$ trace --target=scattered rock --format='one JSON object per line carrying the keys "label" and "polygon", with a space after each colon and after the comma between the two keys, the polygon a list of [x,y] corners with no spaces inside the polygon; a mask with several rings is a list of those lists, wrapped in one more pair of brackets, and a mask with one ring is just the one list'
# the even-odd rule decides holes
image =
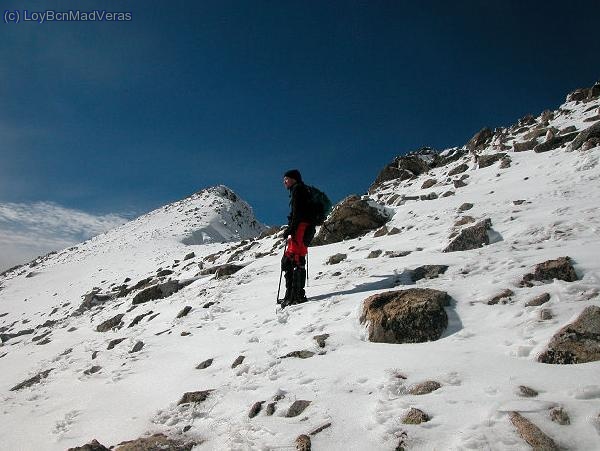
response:
{"label": "scattered rock", "polygon": [[263,405],[265,401],[257,401],[259,402],[255,402],[251,408],[248,415],[249,418],[253,418],[257,416],[260,412],[262,409],[262,405]]}
{"label": "scattered rock", "polygon": [[190,259],[195,258],[195,254],[196,253],[192,252],[190,253],[189,253],[185,256],[183,260],[185,261]]}
{"label": "scattered rock", "polygon": [[527,274],[524,276],[520,284],[522,286],[533,287],[533,281],[544,282],[551,281],[555,279],[571,282],[578,280],[576,273],[571,263],[571,259],[568,257],[562,257],[555,260],[549,260],[540,264],[536,265],[533,273]]}
{"label": "scattered rock", "polygon": [[268,416],[272,416],[274,413],[276,409],[276,402],[272,402],[267,405],[266,411],[266,415]]}
{"label": "scattered rock", "polygon": [[217,267],[214,273],[216,279],[222,279],[230,276],[236,273],[246,266],[228,263],[228,264],[221,265]]}
{"label": "scattered rock", "polygon": [[514,142],[513,144],[513,148],[514,152],[521,152],[533,150],[534,148],[537,144],[537,140],[536,139],[532,139],[524,142]]}
{"label": "scattered rock", "polygon": [[245,356],[241,355],[239,356],[238,356],[231,366],[232,370],[233,369],[235,368],[244,362]]}
{"label": "scattered rock", "polygon": [[161,284],[157,284],[145,289],[137,294],[133,299],[132,304],[136,305],[155,300],[166,298],[177,292],[182,288],[193,282],[187,280],[184,284],[176,280],[172,280]]}
{"label": "scattered rock", "polygon": [[513,290],[508,289],[504,289],[502,292],[496,295],[486,303],[489,305],[495,305],[499,303],[505,304],[512,299],[511,298],[514,294]]}
{"label": "scattered rock", "polygon": [[428,394],[440,388],[441,388],[441,384],[435,381],[424,381],[426,382],[419,383],[414,385],[408,389],[408,394],[415,395],[421,395]]}
{"label": "scattered rock", "polygon": [[176,318],[179,319],[184,317],[188,315],[188,314],[192,309],[192,307],[190,306],[185,306],[179,313]]}
{"label": "scattered rock", "polygon": [[425,195],[421,195],[419,198],[424,201],[429,200],[434,200],[438,198],[438,196],[435,192],[431,192],[431,193]]}
{"label": "scattered rock", "polygon": [[180,405],[190,403],[199,403],[205,401],[214,390],[213,389],[209,390],[193,392],[186,392],[178,403]]}
{"label": "scattered rock", "polygon": [[138,352],[142,350],[144,346],[144,342],[142,341],[138,341],[134,346],[130,353],[134,353]]}
{"label": "scattered rock", "polygon": [[561,425],[569,425],[570,423],[570,418],[567,412],[561,407],[555,407],[550,410],[550,418],[552,421]]}
{"label": "scattered rock", "polygon": [[119,314],[109,319],[97,326],[96,331],[99,332],[105,332],[109,331],[113,329],[120,329],[123,325],[122,320],[125,314]]}
{"label": "scattered rock", "polygon": [[410,251],[386,251],[384,255],[390,258],[397,258],[404,257],[410,254],[412,252]]}
{"label": "scattered rock", "polygon": [[367,325],[370,342],[395,343],[415,343],[436,340],[440,338],[448,323],[448,318],[444,309],[449,303],[448,294],[439,290],[413,288],[407,290],[391,291],[371,296],[364,301],[360,322]]}
{"label": "scattered rock", "polygon": [[414,283],[415,282],[424,278],[428,279],[432,279],[436,278],[445,273],[448,268],[448,265],[425,265],[417,268],[411,271],[411,277]]}
{"label": "scattered rock", "polygon": [[575,364],[596,361],[600,360],[600,307],[596,306],[588,306],[582,312],[575,321],[561,328],[552,338],[547,348],[538,358],[539,362],[551,364]]}
{"label": "scattered rock", "polygon": [[311,401],[303,400],[296,400],[290,407],[287,412],[286,417],[290,418],[291,417],[295,417],[299,415],[304,412],[304,411],[311,403]]}
{"label": "scattered rock", "polygon": [[455,192],[453,191],[447,191],[442,194],[442,197],[447,197],[455,195]]}
{"label": "scattered rock", "polygon": [[295,358],[306,359],[311,357],[315,355],[315,353],[307,350],[302,350],[300,351],[294,351],[287,354],[281,357],[282,358],[290,358],[294,357]]}
{"label": "scattered rock", "polygon": [[196,369],[201,369],[199,370],[205,369],[209,367],[213,364],[213,360],[212,358],[204,361],[198,365],[197,364]]}
{"label": "scattered rock", "polygon": [[376,238],[384,236],[388,234],[389,232],[388,228],[385,225],[383,226],[375,232],[373,236]]}
{"label": "scattered rock", "polygon": [[107,350],[111,350],[112,349],[117,345],[123,341],[127,339],[125,338],[120,338],[110,341],[110,342],[107,348]]}
{"label": "scattered rock", "polygon": [[100,371],[103,368],[100,366],[92,366],[92,367],[84,371],[84,375],[91,375]]}
{"label": "scattered rock", "polygon": [[540,319],[541,321],[545,321],[549,320],[553,318],[553,314],[551,310],[549,309],[541,309],[540,312]]}
{"label": "scattered rock", "polygon": [[507,154],[505,153],[495,153],[497,154],[485,155],[478,155],[477,158],[478,167],[481,169],[482,168],[488,167],[500,160],[507,158]]}
{"label": "scattered rock", "polygon": [[437,180],[435,179],[428,179],[422,184],[421,189],[428,189],[434,186],[437,182]]}
{"label": "scattered rock", "polygon": [[311,440],[309,436],[305,435],[300,435],[300,436],[296,438],[295,444],[296,448],[296,451],[311,451]]}
{"label": "scattered rock", "polygon": [[454,179],[453,184],[456,189],[461,188],[467,186],[467,184],[462,180],[455,180]]}
{"label": "scattered rock", "polygon": [[509,417],[521,437],[535,450],[541,450],[548,451],[559,450],[559,449],[552,439],[545,434],[534,424],[516,412],[511,412]]}
{"label": "scattered rock", "polygon": [[113,298],[113,296],[99,293],[100,289],[95,289],[90,292],[84,295],[82,303],[72,315],[79,315],[93,308],[94,307],[102,305]]}
{"label": "scattered rock", "polygon": [[[475,222],[475,218],[473,218],[473,217],[468,215],[461,218],[457,221],[455,222],[454,227],[456,227],[457,228],[467,224]],[[455,234],[458,235],[458,234],[459,233]]]}
{"label": "scattered rock", "polygon": [[373,250],[375,251],[371,251],[367,257],[369,259],[375,258],[379,257],[382,253],[382,250]]}
{"label": "scattered rock", "polygon": [[326,345],[326,340],[331,336],[328,334],[320,334],[322,335],[317,335],[312,338],[316,341],[320,348],[324,348]]}
{"label": "scattered rock", "polygon": [[128,325],[128,328],[134,327],[136,325],[145,317],[150,315],[153,314],[153,311],[149,311],[149,312],[136,316],[132,322]]}
{"label": "scattered rock", "polygon": [[164,277],[170,275],[174,273],[174,271],[168,269],[164,269],[157,272],[157,277]]}
{"label": "scattered rock", "polygon": [[484,245],[489,245],[490,241],[489,240],[488,231],[491,230],[491,220],[487,218],[470,227],[462,229],[459,234],[442,252],[451,252],[462,251],[480,248]]}
{"label": "scattered rock", "polygon": [[157,451],[161,450],[168,451],[191,451],[196,446],[201,443],[191,441],[187,442],[166,437],[164,434],[155,434],[150,437],[142,438],[132,441],[123,442],[116,446],[115,451]]}
{"label": "scattered rock", "polygon": [[326,264],[333,265],[338,264],[347,258],[347,254],[346,254],[339,253],[334,255],[330,256],[326,262]]}
{"label": "scattered rock", "polygon": [[47,378],[50,373],[54,369],[50,369],[40,373],[33,377],[24,381],[10,389],[10,391],[17,391],[22,389],[27,388],[40,383],[43,379]]}
{"label": "scattered rock", "polygon": [[522,385],[520,385],[518,389],[518,395],[524,397],[537,397],[539,393],[535,390],[529,387]]}
{"label": "scattered rock", "polygon": [[311,436],[317,435],[317,434],[330,427],[331,427],[332,423],[329,422],[315,429],[311,432],[308,434]]}
{"label": "scattered rock", "polygon": [[388,235],[395,235],[400,233],[400,229],[396,228],[398,227],[393,227],[388,233]]}
{"label": "scattered rock", "polygon": [[334,243],[349,239],[357,238],[373,230],[377,229],[389,221],[391,215],[383,207],[372,201],[367,200],[363,200],[357,196],[350,196],[337,205],[326,221],[313,241],[313,245],[321,245]]}
{"label": "scattered rock", "polygon": [[419,424],[430,421],[430,417],[425,413],[421,410],[416,408],[411,408],[402,418],[402,424]]}
{"label": "scattered rock", "polygon": [[540,295],[529,301],[525,304],[526,307],[537,306],[543,305],[549,301],[551,297],[549,293],[544,293]]}
{"label": "scattered rock", "polygon": [[70,448],[66,451],[110,451],[110,449],[101,444],[95,439],[89,443],[80,447],[76,447]]}
{"label": "scattered rock", "polygon": [[0,334],[0,340],[3,344],[11,339],[26,335],[34,334],[35,330],[33,329],[28,329],[26,330],[22,330],[16,333],[12,334]]}

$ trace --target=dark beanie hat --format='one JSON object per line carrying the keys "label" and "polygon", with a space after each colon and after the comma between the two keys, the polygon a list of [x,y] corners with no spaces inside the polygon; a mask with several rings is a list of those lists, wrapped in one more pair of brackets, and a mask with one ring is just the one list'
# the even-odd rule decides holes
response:
{"label": "dark beanie hat", "polygon": [[302,182],[302,178],[300,173],[297,169],[293,169],[286,172],[285,171],[284,177],[287,177],[295,180],[298,182]]}

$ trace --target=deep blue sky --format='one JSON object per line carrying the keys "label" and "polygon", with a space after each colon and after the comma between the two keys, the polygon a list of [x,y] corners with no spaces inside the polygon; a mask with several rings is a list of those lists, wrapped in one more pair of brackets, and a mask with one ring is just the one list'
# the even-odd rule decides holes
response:
{"label": "deep blue sky", "polygon": [[253,205],[260,221],[283,224],[287,211],[287,195],[281,183],[284,170],[298,167],[307,181],[323,188],[335,201],[351,193],[364,193],[381,168],[395,156],[425,145],[441,148],[464,144],[480,127],[509,125],[523,115],[557,107],[570,90],[591,85],[600,78],[599,2],[457,1],[165,1],[24,1],[3,2],[4,9],[31,10],[101,9],[132,12],[130,23],[0,23],[0,202],[49,201],[95,214],[140,214],[214,184],[225,183]]}

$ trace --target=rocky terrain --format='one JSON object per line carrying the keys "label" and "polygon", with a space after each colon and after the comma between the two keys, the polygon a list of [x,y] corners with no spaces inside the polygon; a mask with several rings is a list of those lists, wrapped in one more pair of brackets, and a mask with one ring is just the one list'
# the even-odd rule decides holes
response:
{"label": "rocky terrain", "polygon": [[600,175],[600,84],[570,93],[561,108],[522,118],[513,126],[481,130],[463,147],[437,151],[428,147],[393,159],[376,177],[367,194],[350,196],[338,204],[320,231],[309,255],[308,303],[278,311],[275,304],[283,243],[280,228],[268,229],[256,221],[249,206],[227,187],[209,188],[79,245],[12,269],[0,275],[1,449],[99,449],[241,450],[564,449],[591,450],[600,448],[600,213],[597,200]]}

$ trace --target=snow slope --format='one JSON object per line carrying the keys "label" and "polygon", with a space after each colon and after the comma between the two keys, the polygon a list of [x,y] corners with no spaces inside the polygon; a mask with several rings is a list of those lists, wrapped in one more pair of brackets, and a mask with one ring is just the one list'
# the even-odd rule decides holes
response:
{"label": "snow slope", "polygon": [[[401,233],[375,238],[373,232],[357,239],[310,249],[309,303],[275,312],[275,300],[283,245],[280,234],[236,243],[186,246],[180,242],[190,235],[195,243],[232,239],[234,234],[215,217],[176,216],[196,207],[191,204],[172,205],[79,246],[77,250],[60,253],[30,269],[7,274],[0,281],[0,323],[10,334],[55,319],[58,323],[36,329],[35,333],[12,338],[0,346],[1,448],[9,450],[61,450],[97,439],[107,446],[156,432],[202,441],[197,450],[259,450],[294,449],[294,438],[331,423],[311,439],[315,450],[391,450],[402,441],[408,450],[530,450],[511,424],[506,413],[517,409],[566,449],[600,450],[600,362],[574,365],[545,365],[535,360],[555,332],[589,305],[600,305],[600,214],[597,201],[600,178],[600,146],[583,152],[567,152],[568,145],[546,153],[510,152],[511,168],[499,169],[499,163],[479,170],[470,156],[407,182],[385,184],[371,196],[384,204],[395,194],[408,196],[455,191],[455,195],[429,200],[396,200],[387,206],[395,212],[388,228],[397,227]],[[370,343],[358,319],[363,300],[374,293],[413,286],[440,289],[452,296],[448,328],[439,341],[399,345]],[[166,268],[174,272],[161,279],[194,281],[170,297],[132,306],[137,290],[76,316],[69,316],[93,287],[108,294],[129,276],[131,285]],[[443,253],[455,220],[467,214],[477,219],[490,218],[495,232],[492,244],[470,251]],[[571,256],[580,280],[520,288],[517,283],[535,264],[562,256]],[[599,104],[567,102],[550,123],[561,129],[570,125],[586,129]],[[404,272],[426,264],[448,264],[449,270],[438,278],[409,282]],[[199,273],[199,268],[223,264],[231,260],[245,266],[227,279]],[[455,190],[446,171],[462,162],[469,164],[467,186]],[[403,425],[399,418],[413,406],[425,411],[432,419],[420,425]],[[408,395],[407,387],[426,380],[437,380],[443,387],[425,396]],[[548,408],[561,405],[571,416],[571,424],[563,427],[549,420]],[[177,405],[184,392],[214,390],[204,403]],[[96,326],[118,314],[124,314],[122,328],[97,333]],[[10,392],[16,384],[51,368],[47,378],[29,388]],[[488,305],[487,300],[508,287],[515,292],[508,304]],[[310,406],[298,417],[285,417],[294,400],[311,400]],[[551,300],[542,307],[524,307],[525,302],[543,292],[551,293]],[[366,258],[372,250],[411,252],[402,257]],[[539,391],[536,398],[524,398],[517,393],[521,384]],[[345,252],[349,258],[336,265],[326,265],[328,256]],[[316,353],[308,359],[282,357],[298,349]],[[256,401],[267,401],[255,419],[247,415]],[[329,334],[324,349],[317,346],[314,335]],[[281,397],[271,417],[264,410],[277,397]],[[552,319],[540,320],[540,309],[551,309]],[[430,189],[419,188],[430,177],[439,181]],[[467,201],[475,206],[460,215],[457,209]],[[239,226],[240,238],[258,228]],[[204,233],[190,233],[194,224],[205,224]],[[210,358],[213,365],[201,370],[195,367]],[[152,311],[137,324],[127,327],[139,315]],[[196,256],[177,264],[191,248]],[[108,343],[117,338],[125,339],[108,351]],[[145,343],[140,352],[130,352],[138,341]],[[32,340],[49,331],[48,342]],[[246,358],[233,369],[232,364],[240,354]],[[185,305],[192,308],[186,316],[178,317]],[[83,373],[94,366],[102,367],[91,374]],[[236,213],[224,220],[230,225]],[[482,153],[497,152],[491,146]]]}

